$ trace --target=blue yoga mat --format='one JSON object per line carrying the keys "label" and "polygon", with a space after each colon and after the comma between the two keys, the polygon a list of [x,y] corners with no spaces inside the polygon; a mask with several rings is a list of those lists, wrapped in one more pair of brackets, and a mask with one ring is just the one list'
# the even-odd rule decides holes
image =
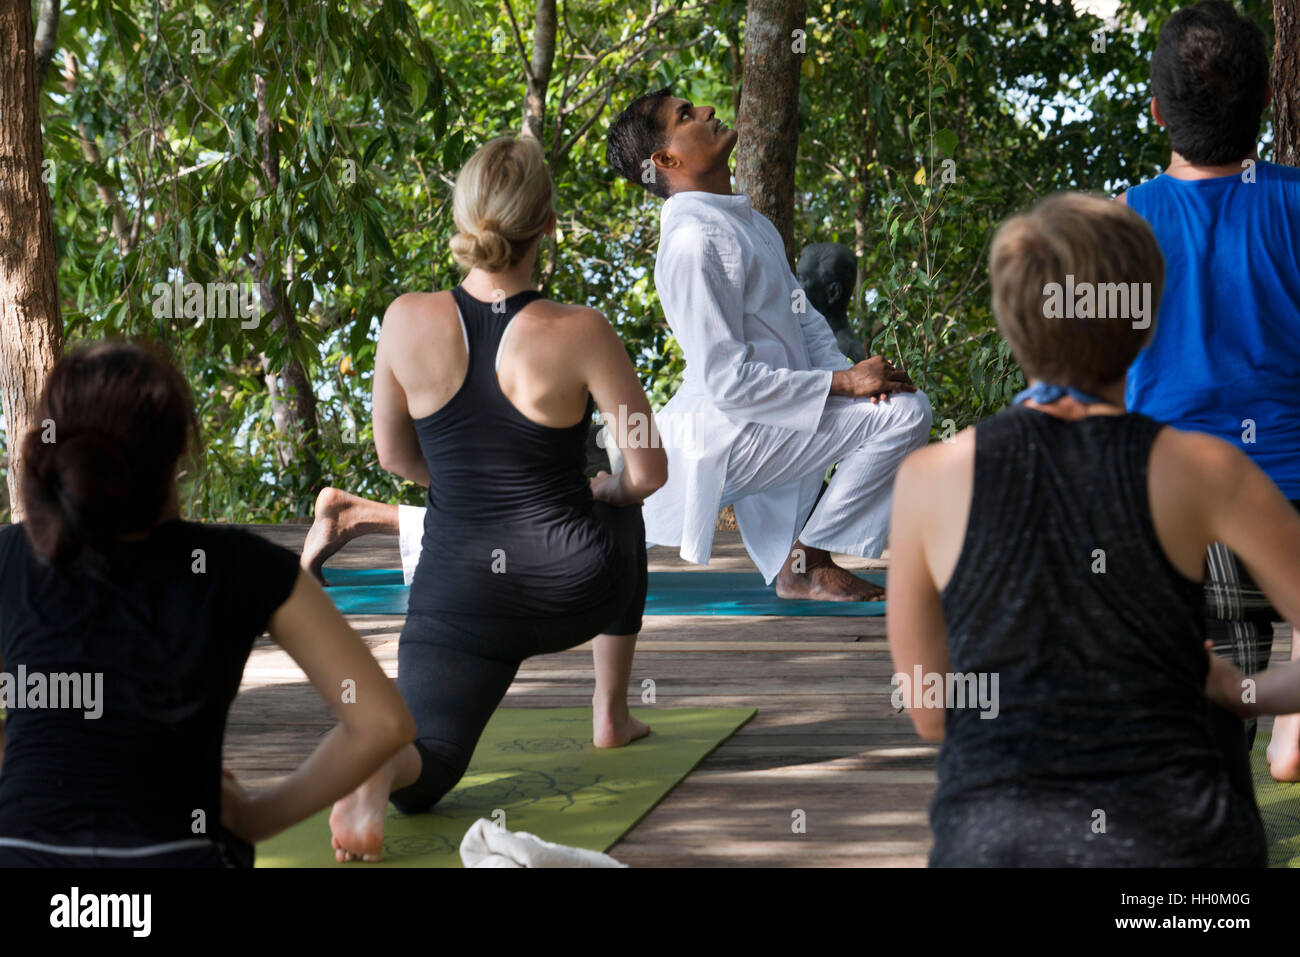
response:
{"label": "blue yoga mat", "polygon": [[[645,611],[647,615],[701,615],[855,617],[873,617],[885,614],[886,602],[838,602],[792,601],[780,599],[757,572],[716,572],[671,571],[649,573],[649,590]],[[409,589],[402,584],[401,569],[326,569],[324,574],[329,585],[327,592],[343,613],[362,615],[406,614]],[[885,585],[885,573],[870,573],[864,578],[878,585]]]}

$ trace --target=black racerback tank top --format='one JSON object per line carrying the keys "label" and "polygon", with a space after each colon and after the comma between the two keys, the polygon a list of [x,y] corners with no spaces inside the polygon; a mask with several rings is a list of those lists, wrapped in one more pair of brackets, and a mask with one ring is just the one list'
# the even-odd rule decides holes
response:
{"label": "black racerback tank top", "polygon": [[[936,839],[932,863],[1250,864],[1257,861],[1263,836],[1252,800],[1232,789],[1208,722],[1202,585],[1185,577],[1170,563],[1156,536],[1149,507],[1148,459],[1161,424],[1137,413],[1066,420],[1018,406],[980,422],[976,428],[975,476],[967,530],[956,568],[942,595],[952,674],[997,675],[997,717],[982,718],[979,707],[949,708],[938,766],[939,784],[931,810]],[[1097,810],[1105,812],[1105,831],[1097,831]]]}
{"label": "black racerback tank top", "polygon": [[592,493],[584,471],[587,439],[594,402],[589,395],[583,418],[568,428],[551,428],[531,421],[510,402],[499,386],[495,364],[504,333],[519,310],[542,295],[534,290],[520,292],[494,305],[477,300],[459,286],[452,290],[467,340],[468,360],[464,382],[445,406],[413,422],[430,476],[422,553],[411,586],[409,610],[414,613],[506,618],[565,617],[603,603],[614,591],[615,545],[607,529],[592,518]]}

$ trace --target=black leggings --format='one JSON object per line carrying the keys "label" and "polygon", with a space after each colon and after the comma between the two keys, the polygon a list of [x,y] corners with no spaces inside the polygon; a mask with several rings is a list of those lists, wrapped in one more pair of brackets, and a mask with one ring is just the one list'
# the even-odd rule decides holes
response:
{"label": "black leggings", "polygon": [[648,583],[644,525],[640,507],[617,508],[596,503],[594,513],[611,527],[618,544],[622,571],[618,593],[601,605],[571,617],[541,620],[408,614],[400,639],[397,685],[419,728],[415,745],[421,759],[421,772],[417,782],[393,792],[390,798],[399,811],[408,814],[429,811],[463,777],[480,736],[526,657],[569,649],[599,634],[634,635],[640,631]]}
{"label": "black leggings", "polygon": [[[252,868],[254,860],[253,848],[229,834],[222,833],[204,847],[193,841],[171,842],[184,845],[163,852],[143,855],[117,850],[97,850],[70,840],[65,836],[57,842],[49,842],[48,850],[38,841],[25,846],[0,845],[0,868],[167,868],[171,869]],[[84,848],[88,853],[65,853]]]}

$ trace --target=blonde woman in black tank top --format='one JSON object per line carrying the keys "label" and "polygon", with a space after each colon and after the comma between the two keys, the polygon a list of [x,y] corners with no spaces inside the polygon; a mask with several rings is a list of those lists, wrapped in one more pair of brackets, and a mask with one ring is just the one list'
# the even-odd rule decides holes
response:
{"label": "blonde woman in black tank top", "polygon": [[646,554],[640,502],[667,481],[667,457],[659,446],[622,448],[625,469],[585,480],[585,440],[593,408],[599,407],[613,436],[641,435],[637,422],[652,422],[651,410],[626,351],[608,319],[595,309],[547,301],[530,282],[540,240],[556,226],[550,177],[536,141],[500,138],[480,149],[460,173],[455,189],[453,255],[469,272],[454,291],[402,295],[387,310],[377,351],[373,396],[375,447],[384,468],[429,489],[423,546],[399,648],[398,685],[419,726],[417,739],[364,786],[336,806],[330,821],[338,860],[377,860],[382,854],[384,812],[390,799],[404,813],[427,811],[461,778],[484,727],[527,656],[576,646],[594,637],[593,741],[598,747],[623,746],[650,732],[627,708],[628,680],[646,594]]}

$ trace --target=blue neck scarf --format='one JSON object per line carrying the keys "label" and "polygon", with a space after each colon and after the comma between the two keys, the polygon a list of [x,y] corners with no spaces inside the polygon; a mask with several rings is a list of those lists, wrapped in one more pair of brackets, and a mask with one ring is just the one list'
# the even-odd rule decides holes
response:
{"label": "blue neck scarf", "polygon": [[1046,405],[1068,396],[1085,405],[1109,403],[1108,401],[1077,390],[1071,387],[1046,383],[1040,381],[1019,392],[1013,399],[1012,405],[1020,405],[1027,401],[1032,401],[1041,405]]}

